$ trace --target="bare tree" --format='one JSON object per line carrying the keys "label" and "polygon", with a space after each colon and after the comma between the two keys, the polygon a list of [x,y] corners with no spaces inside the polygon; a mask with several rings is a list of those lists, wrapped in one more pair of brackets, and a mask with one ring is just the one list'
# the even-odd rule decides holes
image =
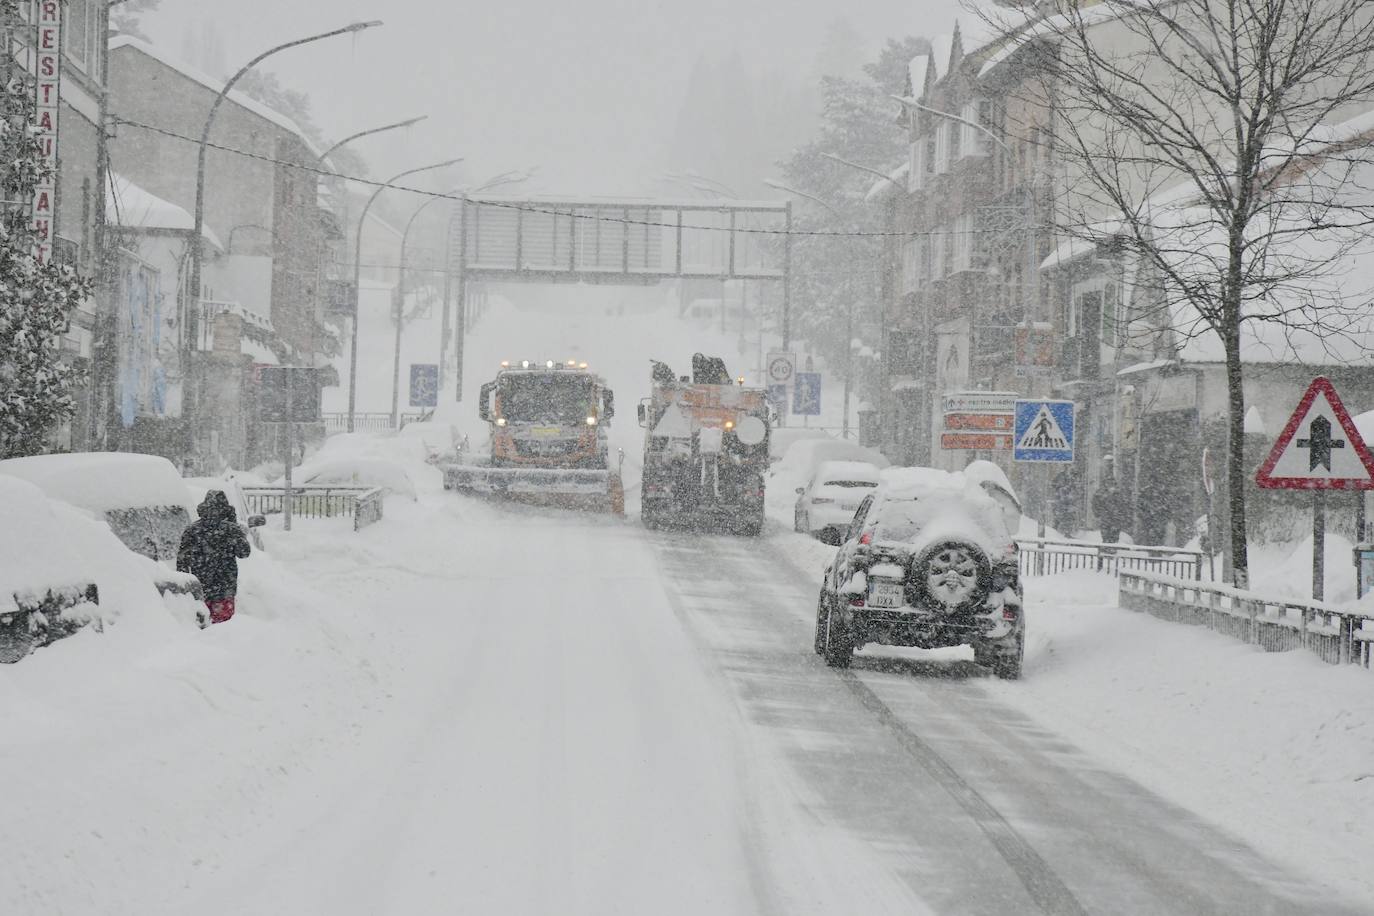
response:
{"label": "bare tree", "polygon": [[1217,346],[1224,360],[1228,389],[1227,501],[1234,581],[1248,582],[1245,499],[1243,349],[1258,344],[1285,347],[1298,357],[1319,348],[1335,358],[1349,354],[1366,321],[1366,291],[1350,290],[1340,281],[1374,216],[1374,196],[1358,183],[1369,139],[1352,119],[1374,99],[1374,3],[1357,0],[1052,0],[1047,15],[1012,39],[1030,51],[1019,60],[1040,70],[1053,111],[1052,147],[1064,177],[1056,219],[1059,232],[1118,245],[1138,267],[1136,305],[1146,298],[1158,313],[1153,323],[1180,337],[1200,336]]}

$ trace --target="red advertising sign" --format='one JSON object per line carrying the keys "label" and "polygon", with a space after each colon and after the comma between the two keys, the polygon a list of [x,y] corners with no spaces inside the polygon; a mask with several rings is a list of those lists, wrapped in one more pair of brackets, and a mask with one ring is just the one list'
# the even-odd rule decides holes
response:
{"label": "red advertising sign", "polygon": [[61,61],[62,2],[58,0],[34,0],[36,35],[35,79],[36,83],[36,125],[43,154],[51,173],[35,185],[31,216],[31,225],[36,237],[33,256],[44,263],[51,258],[55,225],[56,187]]}

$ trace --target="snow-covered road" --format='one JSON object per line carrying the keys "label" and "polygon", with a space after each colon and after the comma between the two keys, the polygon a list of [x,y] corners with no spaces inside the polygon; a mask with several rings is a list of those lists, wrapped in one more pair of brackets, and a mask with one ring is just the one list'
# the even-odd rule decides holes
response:
{"label": "snow-covered road", "polygon": [[[636,522],[487,503],[424,490],[419,501],[389,500],[385,522],[357,535],[323,521],[271,539],[273,562],[301,578],[293,588],[250,588],[242,621],[187,636],[185,646],[207,645],[187,663],[154,651],[108,691],[109,728],[93,735],[25,727],[20,744],[0,749],[0,779],[30,789],[9,811],[0,839],[21,852],[0,860],[0,912],[117,914],[654,913],[1278,914],[1359,912],[1071,746],[1005,701],[1004,687],[970,664],[861,656],[850,673],[828,670],[810,650],[815,574],[798,569],[782,532],[760,541],[646,532]],[[108,648],[84,634],[13,669],[35,679]],[[305,589],[316,595],[304,620],[291,622]],[[59,712],[76,701],[48,698]]]}

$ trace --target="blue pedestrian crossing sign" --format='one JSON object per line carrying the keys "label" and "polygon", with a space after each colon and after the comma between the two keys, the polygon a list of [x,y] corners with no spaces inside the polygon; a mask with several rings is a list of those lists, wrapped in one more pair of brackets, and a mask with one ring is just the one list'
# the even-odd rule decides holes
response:
{"label": "blue pedestrian crossing sign", "polygon": [[798,372],[794,374],[793,393],[793,405],[792,414],[797,415],[817,416],[821,411],[821,374],[816,372]]}
{"label": "blue pedestrian crossing sign", "polygon": [[1070,463],[1074,460],[1075,406],[1074,401],[1058,400],[1016,400],[1014,406],[1014,433],[1013,460],[1020,462]]}
{"label": "blue pedestrian crossing sign", "polygon": [[410,364],[410,389],[409,404],[413,407],[433,408],[437,406],[438,400],[438,364]]}

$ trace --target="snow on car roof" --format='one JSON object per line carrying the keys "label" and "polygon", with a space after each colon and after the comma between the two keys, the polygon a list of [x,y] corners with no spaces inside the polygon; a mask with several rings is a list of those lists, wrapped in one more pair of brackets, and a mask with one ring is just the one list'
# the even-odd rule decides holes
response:
{"label": "snow on car roof", "polygon": [[815,477],[822,480],[845,480],[878,482],[880,478],[880,472],[877,466],[867,462],[843,460],[829,460],[821,463],[817,470]]}
{"label": "snow on car roof", "polygon": [[0,461],[0,473],[25,480],[36,485],[49,496],[86,510],[102,514],[117,509],[180,506],[194,513],[189,491],[175,467],[164,457],[143,454],[99,452],[35,456]]}
{"label": "snow on car roof", "polygon": [[[870,525],[876,529],[876,541],[902,542],[909,550],[918,551],[942,539],[970,540],[993,556],[1000,554],[1012,540],[999,503],[984,490],[979,476],[925,467],[885,469],[875,496],[874,512],[870,516]],[[889,529],[888,536],[884,536],[884,527]]]}

